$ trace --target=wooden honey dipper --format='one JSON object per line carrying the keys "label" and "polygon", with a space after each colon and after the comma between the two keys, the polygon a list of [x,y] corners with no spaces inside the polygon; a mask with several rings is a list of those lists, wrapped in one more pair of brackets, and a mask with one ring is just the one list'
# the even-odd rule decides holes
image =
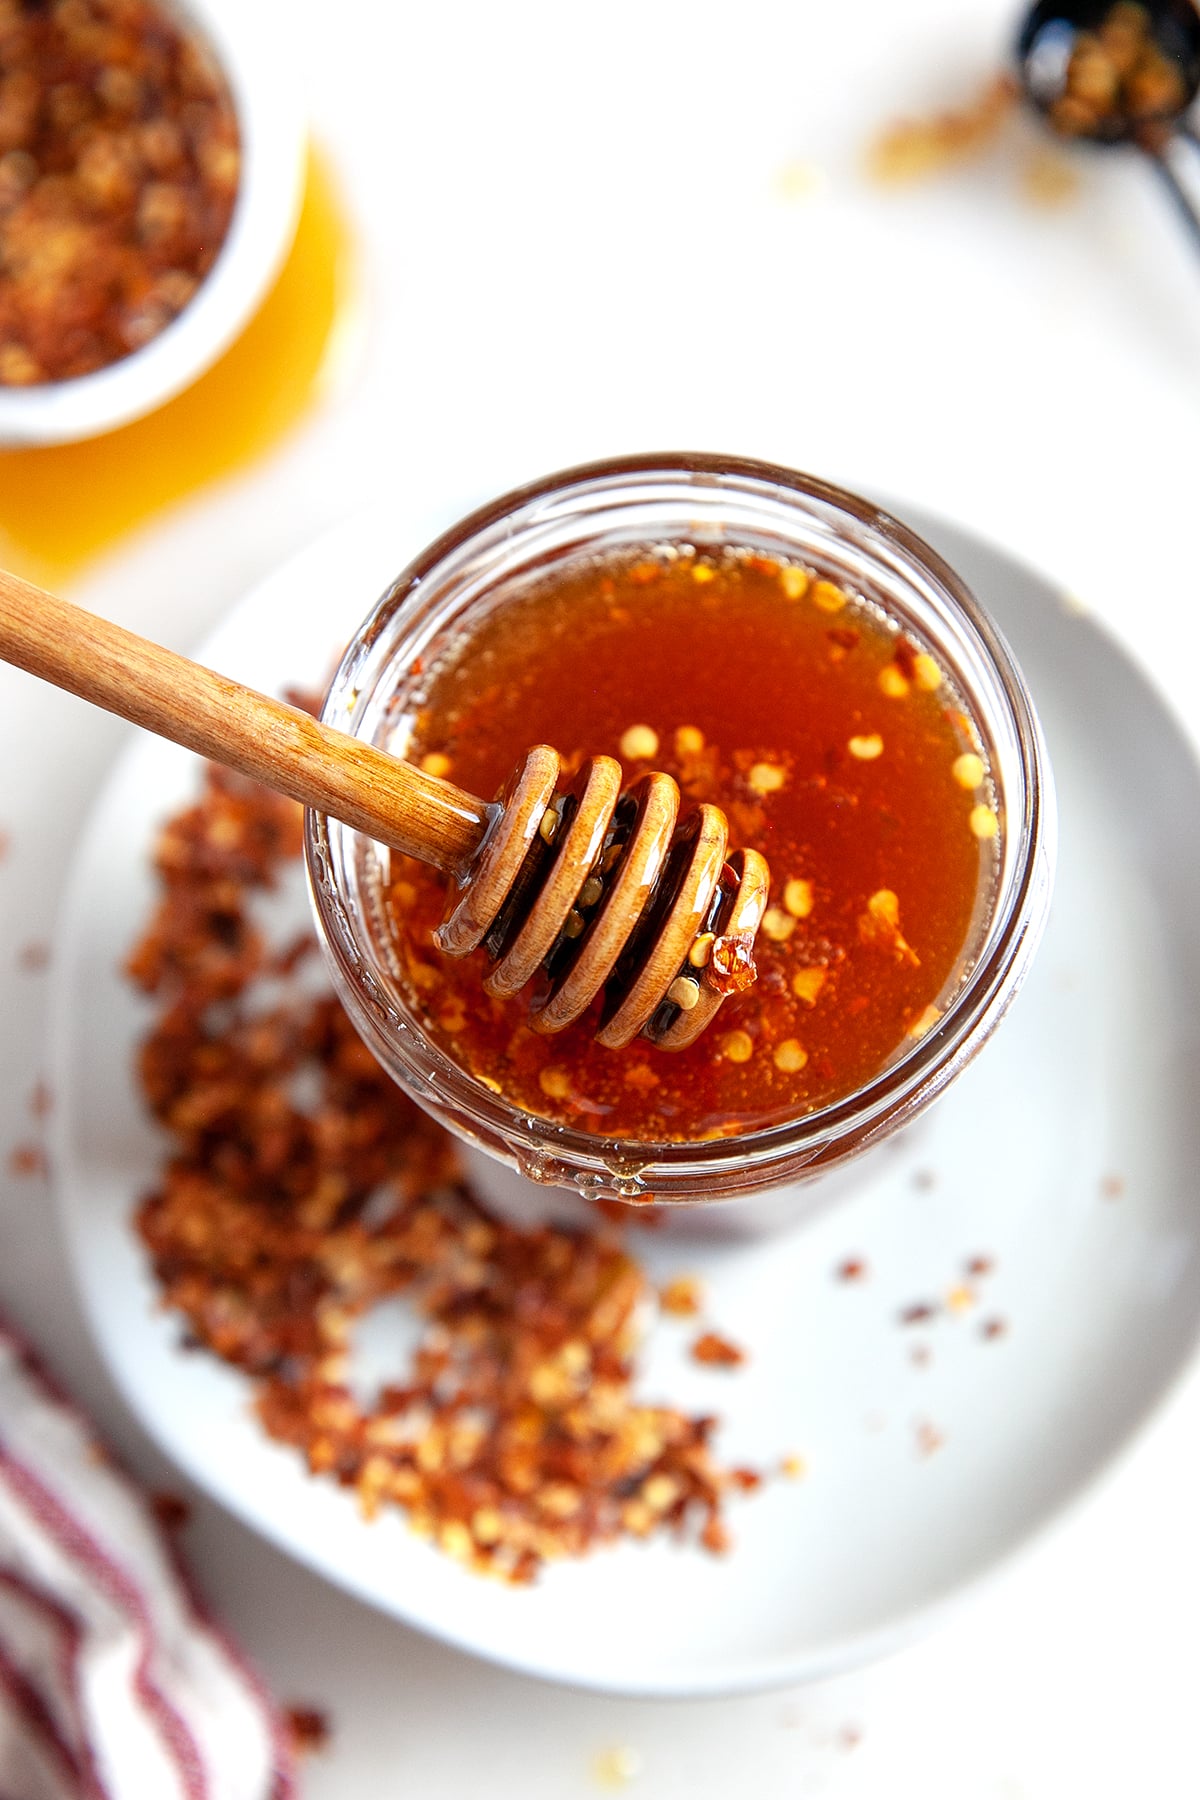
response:
{"label": "wooden honey dipper", "polygon": [[754,980],[753,940],[766,906],[769,877],[764,857],[749,849],[727,854],[727,824],[719,808],[702,803],[678,825],[679,789],[665,773],[646,773],[621,792],[621,764],[606,755],[593,757],[562,787],[560,756],[548,746],[532,748],[493,804],[375,748],[0,570],[0,658],[446,872],[457,886],[438,938],[444,952],[461,957],[484,943],[495,963],[484,984],[495,995],[512,995],[543,972],[530,1023],[543,1032],[562,1030],[606,990],[598,1042],[619,1049],[642,1031],[663,1049],[683,1049],[702,1033],[726,997]]}

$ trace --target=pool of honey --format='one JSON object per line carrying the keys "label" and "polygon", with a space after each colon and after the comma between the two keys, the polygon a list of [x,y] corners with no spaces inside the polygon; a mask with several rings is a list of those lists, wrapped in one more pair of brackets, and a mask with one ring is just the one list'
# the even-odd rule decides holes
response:
{"label": "pool of honey", "polygon": [[66,580],[133,529],[197,489],[253,463],[290,432],[321,401],[336,360],[339,336],[352,307],[355,281],[353,240],[333,171],[322,153],[310,149],[303,199],[294,242],[275,282],[241,335],[195,383],[148,416],[89,441],[0,451],[0,564],[50,586]]}
{"label": "pool of honey", "polygon": [[452,962],[432,942],[447,901],[441,876],[405,858],[392,863],[387,909],[412,1007],[433,1039],[454,1059],[521,1108],[583,1130],[647,1142],[734,1135],[810,1111],[852,1093],[936,1022],[954,989],[994,875],[1000,818],[983,742],[938,663],[872,605],[813,573],[746,551],[711,557],[676,548],[570,567],[507,594],[476,627],[452,641],[427,675],[406,755],[471,790],[491,796],[531,743],[553,744],[573,767],[592,752],[620,757],[627,779],[652,766],[674,775],[687,801],[713,800],[727,812],[731,845],[760,849],[772,868],[771,903],[757,941],[758,981],[725,1003],[712,1027],[689,1049],[671,1055],[641,1040],[618,1052],[594,1044],[595,1011],[552,1037],[530,1029],[528,999],[495,1000],[483,994],[484,952]]}

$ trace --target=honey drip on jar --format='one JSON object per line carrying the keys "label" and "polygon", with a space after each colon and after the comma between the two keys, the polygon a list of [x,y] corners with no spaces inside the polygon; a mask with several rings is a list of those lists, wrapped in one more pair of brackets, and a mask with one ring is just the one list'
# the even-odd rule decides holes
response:
{"label": "honey drip on jar", "polygon": [[322,398],[338,328],[346,314],[354,283],[352,242],[332,173],[319,150],[309,152],[302,203],[292,247],[271,289],[238,339],[193,385],[153,413],[105,435],[79,443],[0,451],[0,562],[46,585],[66,579],[138,526],[196,490],[255,461],[285,436]]}

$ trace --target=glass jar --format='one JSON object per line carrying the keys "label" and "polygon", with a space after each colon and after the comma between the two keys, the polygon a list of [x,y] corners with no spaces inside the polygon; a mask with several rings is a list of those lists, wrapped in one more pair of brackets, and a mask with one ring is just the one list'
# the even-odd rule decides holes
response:
{"label": "glass jar", "polygon": [[975,1056],[1010,1004],[1029,966],[1049,906],[1054,844],[1052,792],[1043,741],[1026,686],[1003,639],[952,569],[912,532],[868,502],[785,468],[743,460],[689,454],[622,459],[570,470],[519,490],[478,511],[435,542],[397,577],[352,642],[333,681],[322,718],[345,732],[402,754],[422,696],[423,674],[501,586],[573,561],[640,546],[687,544],[699,551],[737,547],[804,565],[871,602],[934,654],[984,738],[1004,822],[994,882],[965,952],[959,984],[938,1022],[856,1091],[815,1111],[732,1138],[653,1144],[598,1136],[525,1112],[453,1062],[419,1025],[397,977],[383,899],[390,853],[338,822],[309,814],[305,848],[319,931],[338,993],[366,1043],[401,1087],[446,1127],[487,1155],[470,1159],[484,1185],[511,1199],[514,1169],[528,1182],[571,1189],[586,1198],[718,1203],[768,1193],[794,1216],[804,1200],[789,1191],[861,1155],[923,1110]]}

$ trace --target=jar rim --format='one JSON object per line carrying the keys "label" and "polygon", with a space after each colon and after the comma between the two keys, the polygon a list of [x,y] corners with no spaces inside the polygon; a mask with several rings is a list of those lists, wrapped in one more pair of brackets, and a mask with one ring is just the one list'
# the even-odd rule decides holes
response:
{"label": "jar rim", "polygon": [[525,484],[480,507],[442,534],[407,565],[368,616],[334,676],[322,717],[345,731],[363,722],[367,692],[398,647],[389,641],[407,608],[418,609],[436,571],[501,528],[509,544],[524,524],[541,524],[566,503],[614,500],[632,484],[681,483],[716,496],[764,498],[797,519],[817,507],[858,528],[858,545],[886,576],[885,552],[929,585],[951,626],[967,635],[997,675],[1020,765],[1020,813],[1006,817],[1010,863],[987,919],[980,954],[938,1021],[853,1092],[819,1108],[727,1138],[666,1142],[602,1137],[532,1114],[488,1088],[438,1048],[414,1020],[401,1017],[363,963],[360,939],[332,873],[355,834],[318,814],[305,815],[306,858],[320,936],[339,992],[368,1043],[403,1087],[462,1134],[505,1146],[536,1179],[563,1180],[596,1192],[659,1188],[665,1178],[681,1197],[695,1197],[716,1178],[726,1192],[774,1185],[834,1159],[849,1137],[861,1148],[925,1106],[972,1057],[1007,1008],[1032,957],[1048,906],[1054,832],[1053,793],[1041,730],[1025,682],[1001,633],[963,581],[933,548],[884,508],[816,477],[760,460],[695,452],[668,452],[595,460]]}

